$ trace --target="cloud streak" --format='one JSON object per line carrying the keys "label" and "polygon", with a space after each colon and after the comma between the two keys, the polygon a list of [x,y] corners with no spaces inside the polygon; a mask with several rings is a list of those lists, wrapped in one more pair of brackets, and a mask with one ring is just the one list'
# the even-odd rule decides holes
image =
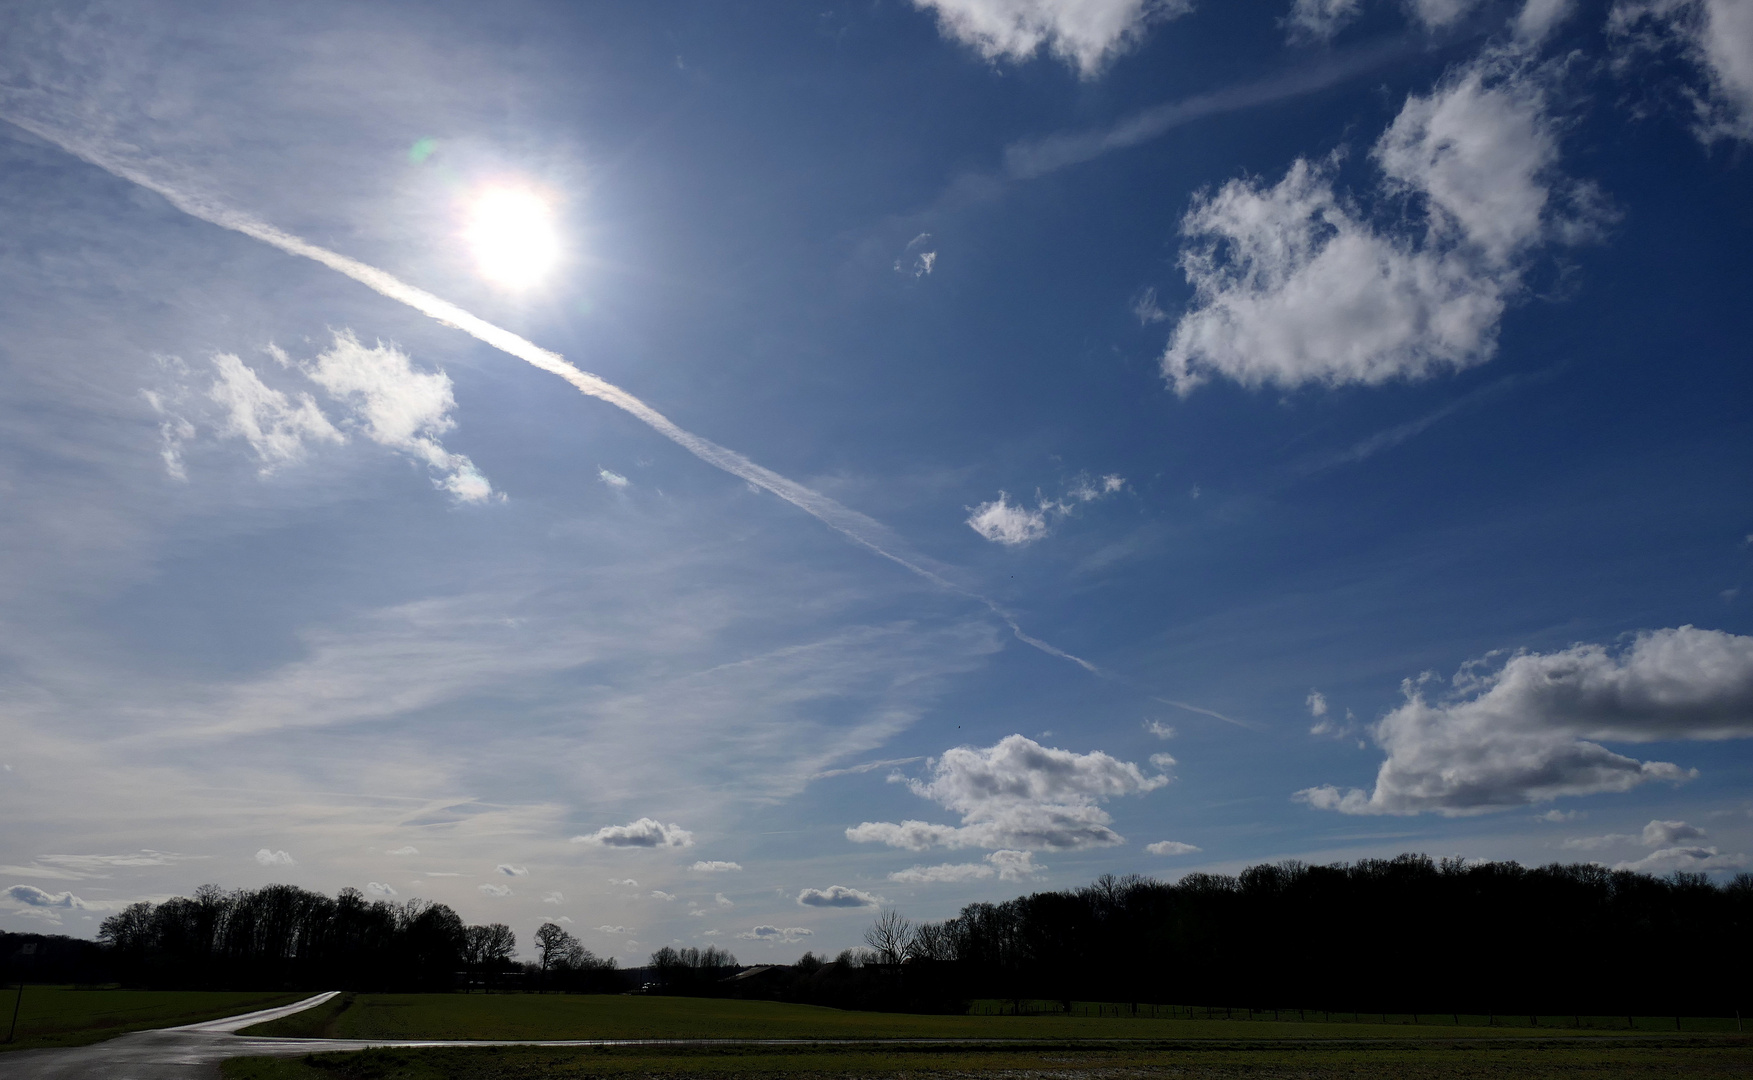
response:
{"label": "cloud streak", "polygon": [[218,202],[156,178],[93,143],[27,117],[7,113],[0,118],[111,174],[160,195],[182,213],[327,267],[389,298],[565,381],[584,394],[621,409],[704,462],[788,502],[864,548],[947,591],[980,603],[1010,627],[1018,640],[1052,656],[1067,660],[1099,675],[1097,667],[1024,632],[1015,617],[994,601],[957,584],[927,565],[924,557],[907,551],[886,525],[681,427],[635,395],[568,362],[561,356],[371,265],[320,246]]}

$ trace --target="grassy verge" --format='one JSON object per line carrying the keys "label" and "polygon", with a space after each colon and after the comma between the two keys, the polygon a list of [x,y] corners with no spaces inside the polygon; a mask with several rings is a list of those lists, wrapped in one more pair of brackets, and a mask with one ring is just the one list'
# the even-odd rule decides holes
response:
{"label": "grassy verge", "polygon": [[1285,1045],[1266,1040],[1163,1044],[1125,1049],[1033,1046],[971,1051],[961,1048],[840,1048],[778,1053],[753,1047],[653,1053],[645,1049],[563,1049],[530,1047],[369,1051],[288,1059],[234,1059],[223,1066],[225,1080],[561,1080],[595,1078],[718,1080],[826,1080],[837,1076],[865,1080],[963,1080],[974,1075],[999,1080],[1265,1080],[1488,1080],[1532,1076],[1587,1080],[1683,1077],[1704,1080],[1741,1080],[1753,1072],[1753,1043],[1718,1037],[1660,1042],[1648,1038],[1583,1042],[1521,1039],[1466,1045],[1437,1041],[1394,1043],[1363,1048],[1334,1043]]}
{"label": "grassy verge", "polygon": [[[1487,1026],[1487,1017],[1418,1017],[1340,1014],[1328,1021],[1318,1014],[1283,1013],[1275,1022],[1269,1013],[1246,1014],[1187,1010],[1134,1017],[1128,1007],[1075,1002],[1072,1015],[974,1015],[952,1016],[857,1012],[771,1002],[614,995],[404,995],[343,995],[325,1006],[246,1030],[245,1034],[289,1037],[396,1039],[847,1038],[1154,1039],[1367,1038],[1543,1037],[1562,1027],[1565,1034],[1604,1035],[1616,1028],[1609,1020],[1573,1029],[1574,1018],[1544,1018],[1537,1029],[1522,1016],[1519,1027]],[[1686,1020],[1686,1034],[1733,1029],[1734,1021]]]}
{"label": "grassy verge", "polygon": [[[291,1003],[310,995],[296,993],[173,991],[150,991],[33,986],[26,986],[19,1004],[17,1031],[13,1042],[0,1045],[0,1051],[75,1046],[104,1040],[130,1031],[173,1026],[214,1019]],[[0,1038],[8,1030],[15,1002],[16,987],[0,990]]]}

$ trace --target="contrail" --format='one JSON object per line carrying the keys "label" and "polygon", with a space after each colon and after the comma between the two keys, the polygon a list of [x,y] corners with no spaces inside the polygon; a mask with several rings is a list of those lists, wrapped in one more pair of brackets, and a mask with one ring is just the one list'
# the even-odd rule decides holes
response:
{"label": "contrail", "polygon": [[6,115],[10,123],[111,174],[160,195],[183,213],[328,267],[385,296],[470,335],[492,347],[566,380],[581,392],[620,408],[705,462],[791,503],[857,544],[941,588],[980,603],[1009,626],[1019,641],[1099,675],[1107,674],[1093,664],[1025,633],[1015,616],[994,601],[964,587],[923,565],[920,556],[898,554],[889,548],[901,546],[883,524],[679,426],[633,394],[568,362],[561,356],[373,266],[309,242],[248,215],[174,187],[45,125]]}

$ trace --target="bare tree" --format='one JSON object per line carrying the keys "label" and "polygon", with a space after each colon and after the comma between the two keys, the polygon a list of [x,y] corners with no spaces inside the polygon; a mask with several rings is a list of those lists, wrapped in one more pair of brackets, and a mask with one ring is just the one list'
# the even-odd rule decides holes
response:
{"label": "bare tree", "polygon": [[886,964],[900,964],[910,955],[914,934],[913,923],[901,916],[897,909],[889,908],[882,911],[872,925],[864,934],[864,940],[878,955],[879,962]]}
{"label": "bare tree", "polygon": [[909,958],[919,960],[947,961],[956,959],[955,939],[948,926],[943,923],[922,923],[915,929],[909,949]]}
{"label": "bare tree", "polygon": [[555,923],[547,922],[539,927],[535,935],[539,966],[544,976],[552,969],[569,965],[576,955],[583,951],[581,944],[574,936]]}

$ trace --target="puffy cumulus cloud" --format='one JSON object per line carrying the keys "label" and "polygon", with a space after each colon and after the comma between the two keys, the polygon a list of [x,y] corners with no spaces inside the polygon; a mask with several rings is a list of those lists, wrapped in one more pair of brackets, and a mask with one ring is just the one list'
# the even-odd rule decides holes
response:
{"label": "puffy cumulus cloud", "polygon": [[675,895],[661,890],[653,890],[648,894],[650,898],[665,902],[673,902],[677,899]]}
{"label": "puffy cumulus cloud", "polygon": [[486,896],[494,898],[503,898],[513,895],[513,890],[506,885],[491,883],[484,883],[477,886],[478,891]]}
{"label": "puffy cumulus cloud", "polygon": [[1165,740],[1174,738],[1178,730],[1172,726],[1157,719],[1148,719],[1143,722],[1143,729],[1157,738]]}
{"label": "puffy cumulus cloud", "polygon": [[391,897],[398,895],[397,889],[386,883],[371,881],[367,883],[365,891],[373,895]]}
{"label": "puffy cumulus cloud", "polygon": [[1748,866],[1748,857],[1742,854],[1722,854],[1715,846],[1663,847],[1638,860],[1619,862],[1612,869],[1651,873],[1664,873],[1676,871],[1701,872],[1739,870]]}
{"label": "puffy cumulus cloud", "polygon": [[387,853],[393,856],[404,856],[419,855],[418,849],[410,844],[399,848],[389,850]]}
{"label": "puffy cumulus cloud", "polygon": [[917,8],[936,11],[941,33],[975,49],[986,59],[1028,60],[1044,47],[1078,70],[1086,78],[1095,76],[1111,58],[1135,45],[1151,22],[1173,18],[1193,10],[1192,0],[913,0]]}
{"label": "puffy cumulus cloud", "polygon": [[358,430],[372,441],[424,462],[438,475],[433,482],[462,501],[481,501],[493,495],[491,485],[467,457],[447,451],[437,438],[456,426],[449,414],[455,405],[451,381],[442,371],[426,372],[415,370],[409,357],[393,344],[362,345],[349,330],[335,331],[332,347],[304,366],[306,376],[352,410]]}
{"label": "puffy cumulus cloud", "polygon": [[715,893],[714,902],[717,907],[731,907],[735,906],[734,901],[730,900],[723,892]]}
{"label": "puffy cumulus cloud", "polygon": [[[604,827],[591,834],[573,837],[572,842],[619,848],[683,848],[693,845],[692,833],[676,824],[664,824],[652,818],[644,817],[625,825]],[[624,883],[635,885],[629,878]]]}
{"label": "puffy cumulus cloud", "polygon": [[70,892],[50,893],[35,886],[24,884],[18,884],[10,887],[0,894],[13,903],[27,908],[45,912],[54,912],[60,910],[92,910],[99,906],[88,903]]}
{"label": "puffy cumulus cloud", "polygon": [[771,925],[759,925],[746,932],[739,933],[735,936],[740,939],[778,943],[795,943],[813,935],[813,931],[807,928],[795,927],[782,928]]}
{"label": "puffy cumulus cloud", "polygon": [[1032,852],[1003,849],[987,854],[982,863],[942,864],[934,866],[916,866],[888,874],[888,880],[906,884],[929,884],[963,882],[997,877],[1001,880],[1014,881],[1026,880],[1037,876],[1049,868],[1035,862]]}
{"label": "puffy cumulus cloud", "polygon": [[1203,849],[1197,846],[1181,842],[1165,840],[1146,845],[1145,850],[1149,854],[1161,856],[1175,856],[1199,853]]}
{"label": "puffy cumulus cloud", "polygon": [[1335,163],[1300,159],[1273,186],[1245,177],[1196,196],[1182,223],[1181,267],[1196,295],[1177,325],[1161,361],[1162,374],[1183,397],[1216,374],[1250,387],[1386,383],[1469,367],[1493,356],[1501,314],[1519,294],[1527,262],[1544,243],[1578,243],[1595,235],[1608,215],[1597,189],[1559,176],[1557,125],[1548,113],[1542,75],[1515,52],[1499,51],[1451,71],[1429,96],[1410,96],[1371,154],[1383,178],[1371,200],[1384,208],[1404,204],[1393,229],[1372,224],[1372,212],[1341,196],[1332,182]]}
{"label": "puffy cumulus cloud", "polygon": [[911,791],[963,816],[961,827],[910,820],[898,823],[867,822],[846,830],[848,839],[916,850],[937,846],[1002,848],[1025,850],[1086,848],[1125,842],[1110,826],[1111,819],[1098,803],[1109,798],[1148,792],[1171,782],[1168,776],[1148,776],[1134,763],[1121,761],[1097,750],[1086,754],[1045,747],[1017,733],[988,748],[957,747],[928,762],[931,777],[906,781]]}
{"label": "puffy cumulus cloud", "polygon": [[1049,529],[1045,508],[1031,509],[1025,506],[1009,502],[1008,494],[1001,490],[997,499],[972,508],[966,522],[973,530],[987,540],[1009,546],[1022,546],[1044,537]]}
{"label": "puffy cumulus cloud", "polygon": [[1642,831],[1640,839],[1644,845],[1654,847],[1670,847],[1684,840],[1705,838],[1706,834],[1704,830],[1683,821],[1661,820],[1651,820]]}
{"label": "puffy cumulus cloud", "polygon": [[1432,703],[1411,679],[1404,685],[1407,701],[1376,724],[1373,738],[1387,753],[1371,793],[1324,786],[1297,793],[1314,807],[1356,814],[1410,814],[1427,811],[1456,815],[1483,813],[1575,795],[1623,791],[1652,780],[1682,781],[1697,774],[1669,762],[1639,761],[1607,749],[1599,741],[1718,740],[1753,736],[1753,638],[1686,626],[1640,633],[1623,649],[1583,643],[1554,653],[1518,653],[1493,670],[1483,661],[1468,665],[1455,677],[1453,694]]}
{"label": "puffy cumulus cloud", "polygon": [[709,860],[701,860],[694,863],[690,868],[694,872],[708,873],[739,872],[744,869],[741,865],[733,861]]}
{"label": "puffy cumulus cloud", "polygon": [[1722,138],[1753,141],[1753,4],[1745,0],[1619,0],[1609,12],[1608,30],[1621,44],[1619,66],[1626,69],[1644,52],[1676,51],[1697,67],[1703,83],[1685,89],[1695,116],[1695,133],[1707,144]]}
{"label": "puffy cumulus cloud", "polygon": [[[307,441],[339,443],[345,438],[320,410],[310,394],[303,393],[293,397],[267,386],[257,373],[234,354],[218,354],[212,359],[216,376],[206,395],[222,410],[219,429],[222,437],[242,438],[261,461],[263,473],[304,456]],[[159,397],[148,397],[163,412]],[[193,426],[185,423],[189,437],[193,435]]]}
{"label": "puffy cumulus cloud", "polygon": [[510,864],[499,864],[496,868],[496,872],[503,875],[515,877],[524,876],[528,874],[527,868]]}
{"label": "puffy cumulus cloud", "polygon": [[1311,715],[1317,719],[1325,716],[1328,711],[1328,704],[1324,695],[1317,690],[1311,690],[1305,703]]}
{"label": "puffy cumulus cloud", "polygon": [[284,850],[271,850],[267,848],[261,848],[254,855],[255,862],[264,867],[297,865],[291,855]]}
{"label": "puffy cumulus cloud", "polygon": [[1047,536],[1054,521],[1071,515],[1080,504],[1088,503],[1122,491],[1127,483],[1123,477],[1113,474],[1093,478],[1086,474],[1078,474],[1059,498],[1049,499],[1037,491],[1037,505],[1033,508],[1009,501],[1008,493],[1001,490],[997,499],[970,508],[966,524],[985,539],[1008,546],[1022,546]]}
{"label": "puffy cumulus cloud", "polygon": [[825,890],[809,888],[803,889],[796,898],[796,903],[802,906],[834,908],[856,908],[877,906],[885,901],[882,897],[849,887],[838,885],[834,885]]}

